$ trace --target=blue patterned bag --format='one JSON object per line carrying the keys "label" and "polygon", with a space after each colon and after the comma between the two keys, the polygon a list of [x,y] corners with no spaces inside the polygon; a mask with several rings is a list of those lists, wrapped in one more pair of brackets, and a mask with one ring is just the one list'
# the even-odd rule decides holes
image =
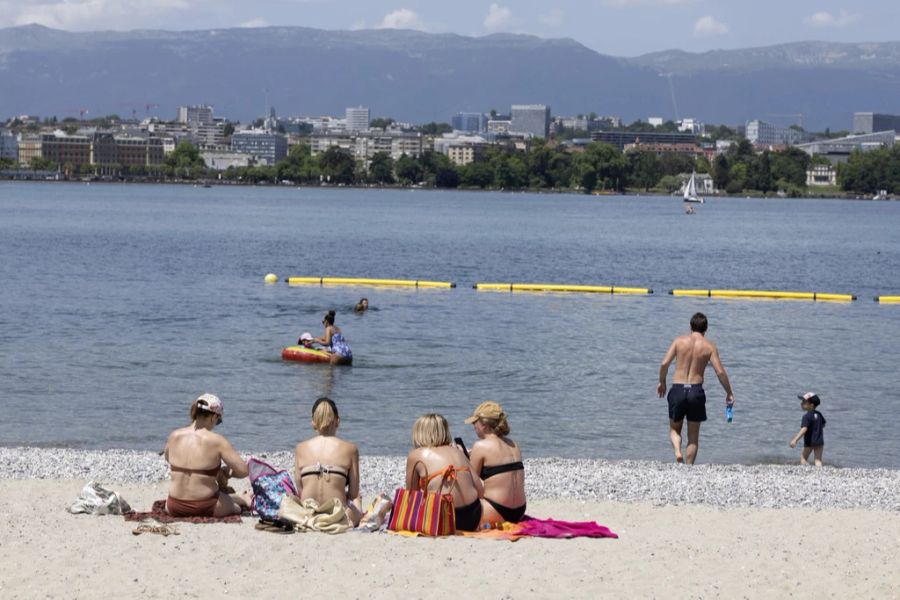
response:
{"label": "blue patterned bag", "polygon": [[254,509],[263,519],[275,519],[282,501],[286,495],[297,495],[296,488],[290,475],[287,470],[278,470],[261,460],[252,457],[248,460],[249,476],[254,495],[253,502]]}

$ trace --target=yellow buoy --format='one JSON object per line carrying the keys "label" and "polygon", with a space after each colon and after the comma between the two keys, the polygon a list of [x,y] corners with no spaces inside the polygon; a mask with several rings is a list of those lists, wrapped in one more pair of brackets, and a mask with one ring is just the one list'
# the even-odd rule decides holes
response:
{"label": "yellow buoy", "polygon": [[277,282],[279,280],[278,279],[277,275],[273,273],[270,273],[265,276],[265,283],[269,284],[273,284]]}
{"label": "yellow buoy", "polygon": [[841,294],[809,292],[756,290],[677,289],[669,291],[670,295],[677,296],[710,297],[739,298],[758,298],[781,299],[848,302],[856,300],[856,296],[851,294]]}

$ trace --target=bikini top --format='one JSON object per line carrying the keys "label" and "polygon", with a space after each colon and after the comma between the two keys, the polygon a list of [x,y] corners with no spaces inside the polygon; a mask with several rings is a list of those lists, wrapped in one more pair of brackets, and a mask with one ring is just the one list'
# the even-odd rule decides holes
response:
{"label": "bikini top", "polygon": [[419,479],[419,485],[420,489],[425,490],[430,482],[432,480],[440,476],[443,477],[441,487],[443,488],[446,483],[451,483],[457,481],[457,474],[460,472],[469,472],[469,467],[457,467],[453,465],[449,465],[443,469],[425,477],[424,479]]}
{"label": "bikini top", "polygon": [[349,475],[338,467],[330,465],[323,465],[320,463],[316,463],[311,469],[300,473],[300,477],[301,479],[307,476],[313,475],[321,477],[321,476],[334,474],[342,477],[349,482]]}
{"label": "bikini top", "polygon": [[481,473],[481,479],[484,480],[499,474],[513,471],[524,470],[524,465],[522,461],[517,461],[515,462],[492,466],[482,466]]}
{"label": "bikini top", "polygon": [[213,468],[207,469],[196,469],[181,467],[174,465],[170,463],[170,470],[173,472],[180,472],[190,474],[197,474],[210,476],[215,478],[218,474],[220,469],[219,465]]}

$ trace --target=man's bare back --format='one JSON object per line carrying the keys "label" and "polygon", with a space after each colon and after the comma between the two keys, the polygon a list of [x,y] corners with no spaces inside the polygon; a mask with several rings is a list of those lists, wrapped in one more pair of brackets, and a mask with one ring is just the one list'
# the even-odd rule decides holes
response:
{"label": "man's bare back", "polygon": [[696,384],[703,384],[705,370],[712,356],[717,354],[716,346],[701,334],[695,332],[691,334],[676,337],[672,345],[676,367],[673,377],[673,384],[681,383]]}
{"label": "man's bare back", "polygon": [[687,463],[693,464],[698,449],[700,423],[707,419],[705,407],[706,398],[703,389],[704,375],[707,365],[711,363],[719,381],[726,393],[726,401],[729,406],[735,402],[727,374],[721,363],[716,345],[705,337],[707,326],[707,318],[701,313],[696,313],[691,320],[691,334],[675,337],[660,366],[657,393],[660,398],[666,397],[668,367],[675,361],[676,367],[673,379],[673,387],[668,396],[670,425],[670,435],[677,462],[683,462],[681,447],[682,440],[681,433],[685,416],[688,421]]}

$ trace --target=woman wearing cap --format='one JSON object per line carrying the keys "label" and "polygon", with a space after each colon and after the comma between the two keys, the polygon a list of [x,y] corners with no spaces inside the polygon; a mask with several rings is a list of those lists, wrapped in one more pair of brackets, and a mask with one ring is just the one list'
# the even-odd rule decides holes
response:
{"label": "woman wearing cap", "polygon": [[330,353],[330,364],[352,364],[352,351],[350,346],[344,338],[341,329],[334,325],[335,315],[335,311],[331,310],[324,316],[323,323],[325,329],[323,337],[312,340],[324,346],[326,351]]}
{"label": "woman wearing cap", "polygon": [[[189,426],[177,429],[169,435],[164,453],[171,470],[171,480],[166,506],[168,512],[175,517],[220,517],[240,513],[242,499],[221,492],[217,480],[221,468],[227,476],[241,478],[248,476],[248,466],[224,436],[213,432],[214,427],[222,422],[223,406],[219,398],[211,394],[203,394],[191,405],[190,414],[192,422]],[[223,461],[227,467],[219,467]]]}
{"label": "woman wearing cap", "polygon": [[425,488],[431,491],[442,491],[442,480],[453,497],[455,512],[456,528],[463,531],[476,531],[482,522],[482,507],[481,498],[483,491],[480,479],[474,476],[469,461],[462,450],[451,443],[449,428],[447,421],[442,415],[431,413],[418,418],[413,427],[412,436],[415,447],[408,455],[406,470],[406,489],[416,489]]}
{"label": "woman wearing cap", "polygon": [[465,423],[472,424],[479,439],[473,446],[470,453],[470,459],[474,472],[478,474],[484,485],[484,522],[519,522],[525,514],[526,508],[524,481],[524,469],[520,447],[508,436],[510,429],[506,416],[498,402],[487,401],[478,406]]}
{"label": "woman wearing cap", "polygon": [[312,409],[312,426],[318,435],[296,445],[294,477],[301,500],[312,498],[320,504],[330,499],[335,498],[341,501],[347,509],[347,513],[353,525],[357,526],[362,515],[359,491],[359,454],[357,446],[336,436],[340,421],[337,407],[331,399],[323,396],[315,402]]}

